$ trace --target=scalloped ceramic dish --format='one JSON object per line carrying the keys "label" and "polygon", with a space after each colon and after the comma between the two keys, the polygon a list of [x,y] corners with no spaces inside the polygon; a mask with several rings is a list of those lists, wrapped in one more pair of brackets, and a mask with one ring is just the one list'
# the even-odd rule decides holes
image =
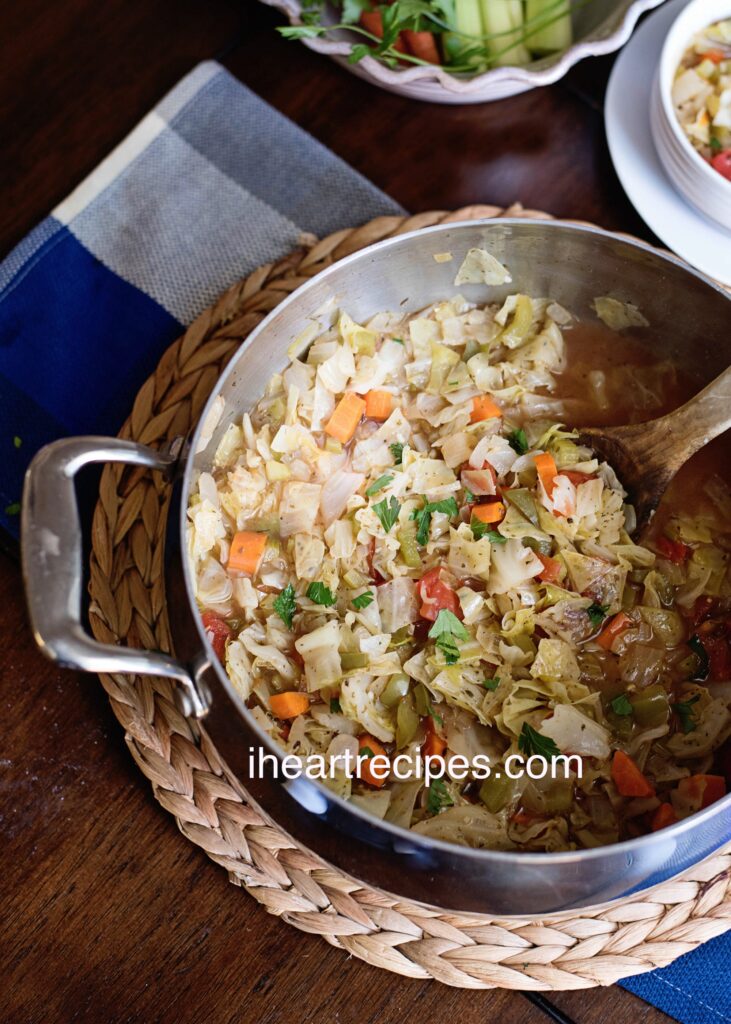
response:
{"label": "scalloped ceramic dish", "polygon": [[[351,45],[346,32],[336,33],[337,38],[325,39],[319,38],[302,40],[310,49],[330,56],[353,73],[389,91],[415,99],[446,104],[467,104],[493,101],[559,81],[575,63],[587,57],[604,55],[616,51],[628,40],[641,14],[659,6],[665,0],[594,0],[574,13],[575,42],[566,52],[537,60],[524,67],[500,67],[471,77],[452,75],[442,69],[424,66],[390,69],[369,56],[355,64],[350,64],[347,59]],[[300,24],[301,3],[297,0],[261,0],[266,4],[284,13],[292,24]]]}

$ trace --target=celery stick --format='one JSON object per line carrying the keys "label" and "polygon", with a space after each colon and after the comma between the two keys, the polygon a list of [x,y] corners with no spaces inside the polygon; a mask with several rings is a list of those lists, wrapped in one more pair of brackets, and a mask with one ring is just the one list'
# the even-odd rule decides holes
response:
{"label": "celery stick", "polygon": [[566,50],[572,45],[573,39],[570,5],[570,0],[527,0],[526,18],[528,22],[526,44],[531,51],[537,54],[543,54]]}
{"label": "celery stick", "polygon": [[522,0],[480,0],[484,29],[486,35],[495,37],[486,40],[487,53],[494,58],[492,63],[499,66],[526,64],[530,62],[530,54],[521,41],[523,32]]}
{"label": "celery stick", "polygon": [[469,51],[482,47],[483,28],[480,12],[480,0],[455,0],[454,7],[454,16],[451,20],[454,27],[454,32],[444,33],[442,37],[442,41],[449,63],[466,63],[476,68],[484,67],[484,63],[478,54],[468,54]]}

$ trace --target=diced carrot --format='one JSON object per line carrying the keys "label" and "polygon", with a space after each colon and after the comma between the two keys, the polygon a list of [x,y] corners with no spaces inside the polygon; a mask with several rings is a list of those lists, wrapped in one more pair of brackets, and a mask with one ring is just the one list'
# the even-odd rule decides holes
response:
{"label": "diced carrot", "polygon": [[711,49],[699,55],[702,60],[708,60],[716,64],[720,63],[726,59],[726,56],[723,51],[715,49]]}
{"label": "diced carrot", "polygon": [[610,650],[615,639],[630,626],[631,620],[627,614],[623,612],[618,612],[605,626],[595,641],[606,650]]}
{"label": "diced carrot", "polygon": [[548,451],[535,455],[534,459],[538,475],[549,498],[550,498],[554,487],[554,480],[558,472],[554,458]]}
{"label": "diced carrot", "polygon": [[304,713],[309,709],[310,703],[309,699],[307,695],[298,691],[289,691],[283,693],[272,695],[269,700],[271,710],[276,717],[280,719],[285,719],[294,718]]}
{"label": "diced carrot", "polygon": [[390,392],[381,390],[369,390],[365,397],[365,417],[377,420],[386,420],[390,416],[393,406],[393,397]]}
{"label": "diced carrot", "polygon": [[437,731],[434,721],[431,716],[426,719],[425,727],[426,735],[425,740],[422,746],[422,753],[424,757],[431,756],[442,756],[447,747],[447,742]]}
{"label": "diced carrot", "polygon": [[535,552],[537,556],[542,563],[544,567],[541,573],[539,573],[538,578],[543,581],[549,583],[556,583],[560,581],[563,567],[561,562],[557,559],[544,555],[539,552]]}
{"label": "diced carrot", "polygon": [[652,831],[657,831],[677,822],[678,818],[671,804],[666,802],[661,804],[657,809],[652,817],[651,826]]}
{"label": "diced carrot", "polygon": [[375,738],[367,733],[359,737],[359,752],[370,751],[370,755],[359,764],[359,776],[361,780],[374,787],[381,788],[386,781],[389,774],[382,769],[382,761],[371,769],[370,760],[371,756],[387,757],[385,749]]}
{"label": "diced carrot", "polygon": [[439,52],[434,35],[430,32],[426,31],[421,31],[403,30],[402,37],[410,53],[414,56],[429,63],[437,64],[441,63]]}
{"label": "diced carrot", "polygon": [[619,793],[626,797],[651,797],[655,795],[655,789],[630,757],[621,750],[617,750],[614,755],[611,767],[612,778]]}
{"label": "diced carrot", "polygon": [[470,418],[473,423],[493,418],[502,418],[502,411],[498,405],[487,395],[481,395],[473,398],[471,414]]}
{"label": "diced carrot", "polygon": [[505,504],[498,500],[486,503],[477,504],[472,507],[472,516],[481,522],[487,524],[495,524],[501,522],[505,515]]}
{"label": "diced carrot", "polygon": [[[377,10],[373,11],[362,11],[360,17],[360,24],[369,32],[373,35],[379,38],[383,38],[383,25],[380,11]],[[394,44],[394,49],[402,53],[407,52],[407,48],[400,34],[397,40]]]}
{"label": "diced carrot", "polygon": [[684,798],[697,804],[699,809],[705,808],[723,797],[726,792],[725,778],[719,775],[698,774],[680,780],[678,787],[678,793]]}
{"label": "diced carrot", "polygon": [[227,569],[252,574],[256,572],[267,542],[267,534],[263,532],[239,531],[234,536],[230,546]]}
{"label": "diced carrot", "polygon": [[342,397],[325,427],[325,432],[330,436],[343,443],[347,443],[352,437],[366,409],[366,402],[353,392],[347,392]]}

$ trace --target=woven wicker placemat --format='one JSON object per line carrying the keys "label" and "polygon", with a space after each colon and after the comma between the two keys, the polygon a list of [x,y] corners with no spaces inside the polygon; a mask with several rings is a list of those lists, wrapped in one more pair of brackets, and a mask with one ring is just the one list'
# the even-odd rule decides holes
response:
{"label": "woven wicker placemat", "polygon": [[[250,798],[226,768],[200,723],[185,719],[175,707],[170,682],[159,678],[104,675],[101,679],[136,764],[152,784],[156,799],[175,816],[180,832],[199,846],[271,913],[369,963],[399,974],[467,988],[570,989],[611,984],[622,978],[662,966],[731,927],[731,845],[671,882],[600,908],[530,919],[500,919],[437,909],[402,901],[344,875],[288,836]],[[143,385],[120,435],[155,447],[190,431],[225,364],[263,317],[299,285],[343,256],[389,236],[443,222],[504,216],[549,217],[543,212],[475,205],[456,212],[430,212],[411,217],[382,217],[322,239],[302,238],[302,247],[278,262],[263,266],[228,290],[165,352],[155,373]],[[110,465],[104,469],[93,524],[90,591],[92,632],[102,642],[169,651],[171,646],[165,607],[163,553],[170,486],[145,471]]]}

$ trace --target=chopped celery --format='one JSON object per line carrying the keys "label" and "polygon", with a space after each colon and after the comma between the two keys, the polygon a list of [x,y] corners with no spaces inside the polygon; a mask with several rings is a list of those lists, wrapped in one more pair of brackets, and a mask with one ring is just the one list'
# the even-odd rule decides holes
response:
{"label": "chopped celery", "polygon": [[354,569],[350,569],[343,575],[343,581],[348,588],[355,589],[365,586],[370,582],[368,578]]}
{"label": "chopped celery", "polygon": [[530,54],[521,40],[523,29],[523,19],[522,0],[481,0],[480,5],[485,33],[489,37],[486,41],[487,49],[493,64],[500,66],[513,65],[522,65],[530,63]]}
{"label": "chopped celery", "polygon": [[406,565],[410,568],[416,569],[421,568],[422,562],[417,543],[416,536],[416,522],[409,520],[400,527],[397,535],[399,542],[401,555]]}
{"label": "chopped celery", "polygon": [[334,438],[327,436],[325,440],[325,450],[335,454],[339,454],[343,451],[343,446],[341,442]]}
{"label": "chopped celery", "polygon": [[570,0],[527,0],[526,17],[526,44],[529,50],[537,54],[551,53],[566,50],[572,45],[573,37]]}
{"label": "chopped celery", "polygon": [[420,683],[415,687],[414,696],[416,710],[419,716],[425,716],[429,714],[431,709],[431,704],[428,691],[424,685]]}
{"label": "chopped celery", "polygon": [[630,698],[633,710],[634,720],[642,727],[652,727],[662,725],[667,721],[669,713],[669,700],[667,691],[658,683],[645,688]]}
{"label": "chopped celery", "polygon": [[550,539],[540,539],[532,537],[525,537],[523,540],[523,546],[527,547],[536,552],[545,556],[550,556],[552,547],[552,543]]}
{"label": "chopped celery", "polygon": [[454,31],[443,35],[442,41],[447,58],[450,63],[471,65],[476,70],[485,68],[484,46],[482,42],[483,28],[480,10],[480,0],[455,0],[453,21]]}
{"label": "chopped celery", "polygon": [[512,791],[512,782],[504,773],[499,777],[493,774],[488,777],[482,784],[479,791],[479,798],[491,813],[496,814],[506,806],[510,799]]}
{"label": "chopped celery", "polygon": [[503,496],[529,520],[533,525],[538,526],[539,522],[538,512],[534,498],[528,488],[513,488],[503,491]]}
{"label": "chopped celery", "polygon": [[409,677],[403,673],[398,673],[391,676],[380,696],[381,703],[390,708],[395,707],[399,702],[409,692],[410,681]]}
{"label": "chopped celery", "polygon": [[406,625],[401,627],[391,634],[391,638],[388,649],[393,650],[410,642],[413,636],[412,629],[409,625]]}
{"label": "chopped celery", "polygon": [[341,652],[340,657],[341,665],[343,672],[353,671],[363,669],[367,667],[369,663],[369,658],[367,654],[360,652]]}
{"label": "chopped celery", "polygon": [[396,744],[399,750],[408,745],[414,738],[418,729],[420,720],[410,696],[406,696],[400,702],[397,709],[396,724]]}

